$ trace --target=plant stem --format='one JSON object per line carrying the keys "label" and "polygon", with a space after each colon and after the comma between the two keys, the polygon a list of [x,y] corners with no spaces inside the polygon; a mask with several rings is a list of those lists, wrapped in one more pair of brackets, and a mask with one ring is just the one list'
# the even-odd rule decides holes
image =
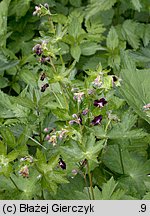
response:
{"label": "plant stem", "polygon": [[51,85],[51,90],[57,100],[60,105],[61,108],[63,108],[63,106],[61,102],[55,93],[52,88],[52,87]]}
{"label": "plant stem", "polygon": [[[39,121],[39,131],[40,141],[41,145],[43,141],[42,138],[42,128],[41,121]],[[38,109],[37,110],[38,119],[40,119],[40,113]]]}
{"label": "plant stem", "polygon": [[18,187],[15,182],[10,175],[10,179],[14,185],[17,189],[17,190],[21,191]]}
{"label": "plant stem", "polygon": [[121,165],[123,174],[125,174],[123,162],[122,154],[121,149],[119,143],[118,146],[120,158]]}
{"label": "plant stem", "polygon": [[88,173],[90,184],[91,193],[92,197],[92,200],[95,200],[94,195],[93,187],[92,180],[92,176],[90,170],[89,163],[87,159],[87,165]]}
{"label": "plant stem", "polygon": [[86,175],[85,173],[84,175],[85,185],[86,185],[89,197],[90,200],[92,200],[91,196],[87,182]]}
{"label": "plant stem", "polygon": [[111,120],[110,118],[106,126],[105,131],[106,133],[111,122]]}
{"label": "plant stem", "polygon": [[54,64],[53,63],[52,59],[49,55],[50,60],[50,64],[52,67],[55,74],[57,73],[57,71]]}

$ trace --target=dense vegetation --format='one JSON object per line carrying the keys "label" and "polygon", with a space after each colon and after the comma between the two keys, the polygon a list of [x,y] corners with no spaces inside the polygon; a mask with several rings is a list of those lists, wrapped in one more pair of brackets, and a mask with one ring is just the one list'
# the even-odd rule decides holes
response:
{"label": "dense vegetation", "polygon": [[150,137],[149,133],[150,115],[150,0],[26,0],[1,0],[0,5],[0,127],[0,199],[106,199],[150,199]]}

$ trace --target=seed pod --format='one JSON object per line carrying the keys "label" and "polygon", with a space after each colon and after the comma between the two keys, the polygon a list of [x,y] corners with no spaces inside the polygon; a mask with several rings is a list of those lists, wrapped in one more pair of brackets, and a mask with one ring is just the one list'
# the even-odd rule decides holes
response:
{"label": "seed pod", "polygon": [[24,168],[23,166],[19,172],[19,174],[25,178],[28,178],[29,176],[29,170],[27,165],[24,166]]}

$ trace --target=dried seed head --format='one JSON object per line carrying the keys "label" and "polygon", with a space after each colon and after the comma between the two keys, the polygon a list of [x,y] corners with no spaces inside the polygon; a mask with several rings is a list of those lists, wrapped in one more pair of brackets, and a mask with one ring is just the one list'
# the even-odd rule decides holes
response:
{"label": "dried seed head", "polygon": [[24,177],[28,178],[29,176],[29,170],[27,165],[26,165],[20,169],[19,174]]}

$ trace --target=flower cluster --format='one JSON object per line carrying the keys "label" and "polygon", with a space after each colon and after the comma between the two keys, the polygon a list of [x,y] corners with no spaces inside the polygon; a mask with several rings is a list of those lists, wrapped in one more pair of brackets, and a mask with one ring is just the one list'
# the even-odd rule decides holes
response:
{"label": "flower cluster", "polygon": [[50,131],[49,128],[45,128],[44,131],[45,133],[49,133],[45,136],[45,140],[52,144],[54,146],[56,146],[59,138],[59,140],[62,140],[67,134],[68,130],[67,129],[63,129],[59,131],[55,131],[55,129],[54,129]]}
{"label": "flower cluster", "polygon": [[82,99],[83,101],[84,92],[76,92],[78,93],[74,93],[74,95],[73,99],[77,101],[79,103],[81,103]]}
{"label": "flower cluster", "polygon": [[78,114],[74,114],[71,116],[75,119],[69,121],[70,126],[71,125],[75,123],[78,124],[82,125],[82,120],[81,116],[76,115]]}
{"label": "flower cluster", "polygon": [[[81,112],[82,113],[80,114],[76,115],[78,114],[73,114],[72,117],[76,119],[74,119],[69,121],[70,126],[71,125],[75,123],[81,125],[82,125],[82,119],[81,114],[84,115],[83,116],[87,115],[87,114],[89,111],[89,109],[87,108],[85,109]],[[94,103],[93,104],[95,107],[102,108],[107,104],[107,102],[105,98],[99,98],[101,99],[94,100]],[[79,93],[74,93],[74,100],[75,100],[79,103],[83,100],[84,92],[77,92]],[[100,124],[102,120],[102,115],[97,115],[99,116],[95,116],[93,120],[91,121],[91,125],[95,125],[93,126]]]}
{"label": "flower cluster", "polygon": [[103,83],[100,75],[98,75],[94,81],[92,83],[94,87],[100,88],[101,87]]}
{"label": "flower cluster", "polygon": [[35,15],[40,16],[48,14],[46,13],[48,9],[49,11],[49,6],[46,2],[44,5],[40,4],[39,6],[35,6],[35,11],[33,12],[33,16],[37,16]]}
{"label": "flower cluster", "polygon": [[34,49],[32,49],[35,54],[39,56],[40,56],[39,61],[40,62],[43,64],[46,63],[50,63],[50,57],[45,55],[44,52],[45,51],[47,51],[48,50],[47,45],[47,41],[43,40],[41,44],[37,44],[32,48]]}
{"label": "flower cluster", "polygon": [[29,166],[33,164],[33,157],[29,155],[29,156],[22,157],[20,160],[21,164],[21,167],[19,171],[19,175],[25,177],[23,178],[28,178],[29,176]]}

